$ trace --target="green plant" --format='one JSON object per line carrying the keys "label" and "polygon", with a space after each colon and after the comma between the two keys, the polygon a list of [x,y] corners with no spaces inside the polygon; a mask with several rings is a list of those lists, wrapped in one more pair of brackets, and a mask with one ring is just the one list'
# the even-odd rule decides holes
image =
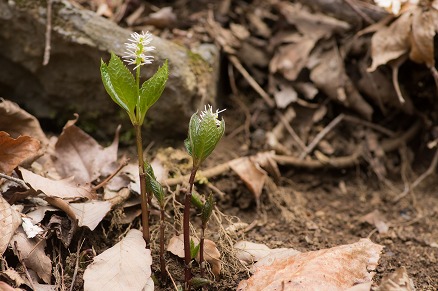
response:
{"label": "green plant", "polygon": [[[185,145],[188,152],[192,157],[193,163],[191,173],[189,180],[189,190],[185,195],[183,225],[183,231],[185,259],[185,289],[190,291],[191,285],[191,259],[192,261],[190,242],[190,208],[192,200],[196,203],[196,199],[192,199],[193,184],[194,184],[196,173],[204,160],[211,154],[222,137],[225,130],[225,121],[217,119],[219,114],[225,110],[213,112],[213,108],[209,105],[198,115],[197,113],[193,114],[190,120],[188,133],[188,137],[185,141]],[[202,255],[203,250],[201,250],[201,257]]]}
{"label": "green plant", "polygon": [[135,77],[118,56],[112,53],[108,65],[102,59],[100,69],[102,81],[107,92],[115,103],[125,110],[128,115],[135,130],[139,171],[142,215],[143,235],[146,245],[149,249],[150,240],[148,203],[149,199],[146,190],[146,177],[144,169],[144,164],[141,128],[148,110],[160,97],[165,87],[168,76],[168,68],[167,59],[164,63],[151,78],[147,80],[140,85],[140,76],[141,66],[152,63],[153,57],[145,54],[154,50],[154,46],[148,46],[152,40],[152,35],[148,32],[142,34],[136,33],[132,33],[128,43],[126,43],[126,55],[122,56],[129,65],[134,65]]}

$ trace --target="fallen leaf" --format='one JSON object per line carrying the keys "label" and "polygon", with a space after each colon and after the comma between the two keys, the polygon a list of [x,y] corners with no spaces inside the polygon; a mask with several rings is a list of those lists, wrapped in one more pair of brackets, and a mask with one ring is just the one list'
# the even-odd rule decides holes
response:
{"label": "fallen leaf", "polygon": [[281,257],[273,261],[271,265],[264,265],[255,269],[255,274],[248,279],[240,282],[237,290],[241,291],[246,290],[262,290],[266,291],[273,290],[344,290],[353,286],[358,283],[370,282],[373,276],[370,272],[376,268],[383,246],[372,243],[369,239],[362,239],[358,242],[353,244],[339,246],[333,248]]}
{"label": "fallen leaf", "polygon": [[44,219],[45,213],[49,211],[52,212],[58,211],[60,210],[56,208],[51,206],[38,206],[36,209],[30,212],[26,213],[26,216],[32,219],[34,223],[39,223]]}
{"label": "fallen leaf", "polygon": [[[46,245],[46,241],[37,238],[29,239],[21,227],[19,227],[15,235],[11,238],[11,245],[14,251],[15,255],[20,256],[25,264],[27,268],[34,270],[43,281],[49,285],[51,277],[52,269],[52,263],[49,257],[45,254],[44,249]],[[19,253],[18,255],[17,250]]]}
{"label": "fallen leaf", "polygon": [[273,73],[279,72],[288,80],[293,81],[297,78],[302,69],[306,66],[309,55],[315,44],[316,40],[311,38],[302,37],[302,39],[295,43],[284,45],[278,48],[278,50],[272,59],[269,66],[270,72]]}
{"label": "fallen leaf", "polygon": [[50,144],[45,134],[41,128],[39,121],[35,117],[19,107],[16,103],[0,98],[0,130],[8,132],[12,137],[16,138],[20,136],[30,136],[39,140],[43,146]]}
{"label": "fallen leaf", "polygon": [[[25,282],[18,272],[14,269],[10,268],[7,268],[7,269],[1,272],[1,276],[0,280],[5,280],[5,281],[13,283],[14,286],[19,286],[23,284],[25,284]],[[4,291],[3,290],[2,287],[0,285],[0,290]]]}
{"label": "fallen leaf", "polygon": [[242,180],[254,196],[256,200],[257,206],[258,207],[260,203],[260,198],[267,176],[266,172],[259,166],[255,162],[251,161],[248,157],[242,157],[234,160],[229,163],[230,167]]}
{"label": "fallen leaf", "polygon": [[40,234],[44,233],[44,229],[33,223],[32,219],[25,217],[23,217],[22,220],[22,227],[28,238],[33,238]]}
{"label": "fallen leaf", "polygon": [[47,228],[55,232],[57,238],[63,243],[66,248],[70,245],[72,239],[77,229],[77,222],[68,217],[67,217],[54,214],[50,217],[48,224],[47,223]]}
{"label": "fallen leaf", "polygon": [[146,249],[146,245],[141,232],[135,229],[131,229],[126,236],[118,243],[94,258],[94,261],[86,269],[84,273],[84,291],[117,290],[143,290],[148,283],[151,276],[151,270],[152,258],[149,249]]}
{"label": "fallen leaf", "polygon": [[236,257],[241,261],[247,264],[253,263],[270,254],[272,250],[267,246],[265,244],[255,243],[247,241],[238,241],[234,246],[235,251],[236,249]]}
{"label": "fallen leaf", "polygon": [[438,20],[438,13],[435,9],[431,9],[427,11],[423,11],[423,9],[418,7],[413,14],[412,21],[412,30],[410,34],[411,48],[409,55],[409,58],[414,61],[421,64],[426,64],[430,68],[435,66],[434,49],[435,21]]}
{"label": "fallen leaf", "polygon": [[3,291],[20,291],[23,289],[18,288],[14,288],[8,284],[2,281],[0,281],[0,290]]}
{"label": "fallen leaf", "polygon": [[344,63],[336,46],[336,44],[332,44],[331,50],[321,52],[321,51],[315,53],[314,57],[318,56],[319,60],[318,64],[312,68],[310,75],[310,79],[315,83],[316,87],[322,91],[331,99],[345,106],[354,110],[359,113],[368,120],[371,120],[373,109],[365,100],[358,91],[349,77],[346,73]]}
{"label": "fallen leaf", "polygon": [[57,172],[64,178],[74,176],[75,181],[80,184],[90,183],[96,179],[101,175],[109,175],[111,172],[110,168],[112,163],[117,162],[118,140],[120,126],[117,130],[113,142],[109,147],[105,148],[101,146],[89,135],[75,125],[78,116],[76,114],[76,119],[68,121],[64,128],[55,145],[54,162]]}
{"label": "fallen leaf", "polygon": [[176,15],[173,11],[173,7],[164,7],[159,10],[153,13],[149,14],[149,16],[144,20],[142,24],[152,25],[158,28],[168,28],[174,26],[175,23],[177,19]]}
{"label": "fallen leaf", "polygon": [[41,191],[45,194],[50,197],[57,197],[65,199],[72,199],[83,198],[92,199],[96,198],[96,194],[91,188],[90,186],[79,186],[75,185],[72,179],[67,179],[55,181],[35,174],[23,168],[19,168],[21,173],[24,181],[30,185],[35,191]]}
{"label": "fallen leaf", "polygon": [[402,266],[394,271],[394,272],[384,277],[380,285],[376,290],[377,291],[412,291],[416,290],[414,285],[412,279],[410,279],[406,269],[404,266]]}
{"label": "fallen leaf", "polygon": [[93,231],[111,209],[112,204],[108,201],[90,201],[83,203],[70,203],[70,206],[78,219],[78,226],[86,226]]}
{"label": "fallen leaf", "polygon": [[386,219],[383,215],[379,210],[373,210],[375,211],[369,213],[361,218],[360,220],[368,223],[375,226],[376,227],[378,232],[384,234],[388,232],[389,226],[387,222],[386,223]]}
{"label": "fallen leaf", "polygon": [[[221,264],[220,257],[221,255],[215,243],[208,239],[204,239],[204,260],[208,262],[212,267],[212,271],[215,276],[219,276],[221,269]],[[170,239],[167,247],[167,251],[181,258],[185,258],[184,249],[183,234],[177,235],[179,236],[174,236]],[[199,245],[199,240],[195,237],[191,237],[195,245]],[[198,263],[200,258],[200,257],[198,252],[196,259]]]}
{"label": "fallen leaf", "polygon": [[27,160],[34,160],[40,155],[39,151],[41,146],[39,141],[29,136],[20,136],[15,139],[11,137],[7,132],[0,131],[0,172],[5,174],[10,175],[15,168]]}
{"label": "fallen leaf", "polygon": [[15,231],[20,225],[22,221],[19,213],[11,207],[11,205],[4,199],[2,195],[0,195],[0,234],[1,232],[0,241],[0,252],[2,255],[5,251]]}

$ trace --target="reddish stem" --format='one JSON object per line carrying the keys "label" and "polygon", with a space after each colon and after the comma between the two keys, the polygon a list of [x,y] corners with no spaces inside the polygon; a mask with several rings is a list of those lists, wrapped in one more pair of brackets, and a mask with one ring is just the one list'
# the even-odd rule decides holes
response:
{"label": "reddish stem", "polygon": [[185,272],[185,290],[190,291],[191,287],[190,281],[192,276],[191,271],[191,259],[190,244],[190,210],[192,193],[194,181],[198,167],[193,167],[191,173],[189,180],[189,191],[185,195],[184,215],[183,220],[183,230],[184,244],[185,264],[184,268]]}

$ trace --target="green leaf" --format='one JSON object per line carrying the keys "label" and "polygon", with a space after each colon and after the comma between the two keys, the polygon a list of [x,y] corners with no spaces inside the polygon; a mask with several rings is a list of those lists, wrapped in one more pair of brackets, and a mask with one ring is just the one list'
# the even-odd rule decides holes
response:
{"label": "green leaf", "polygon": [[195,246],[194,240],[190,239],[190,247],[191,259],[194,259],[197,255],[200,249],[200,244],[199,244]]}
{"label": "green leaf", "polygon": [[164,199],[165,195],[164,190],[162,186],[156,179],[152,166],[146,162],[144,163],[145,173],[147,177],[146,180],[146,189],[147,193],[153,194],[156,198],[160,206],[160,207],[164,207]]}
{"label": "green leaf", "polygon": [[211,216],[214,205],[213,195],[211,194],[210,194],[207,199],[202,208],[201,215],[202,224],[205,225],[206,225]]}
{"label": "green leaf", "polygon": [[205,278],[198,277],[194,277],[190,280],[191,286],[195,289],[197,289],[203,287],[207,285],[209,285],[213,284],[213,281],[209,280]]}
{"label": "green leaf", "polygon": [[202,120],[197,114],[193,114],[191,118],[189,125],[189,137],[193,160],[195,166],[199,166],[212,152],[221,138],[225,130],[225,123],[223,119],[221,121],[219,127],[216,123],[216,117],[212,114],[205,114]]}
{"label": "green leaf", "polygon": [[103,83],[106,90],[114,102],[124,109],[128,114],[132,122],[135,123],[135,106],[137,102],[137,90],[135,81],[133,76],[127,67],[123,63],[121,59],[112,52],[108,66],[101,59],[101,66],[100,70]]}
{"label": "green leaf", "polygon": [[190,156],[192,156],[192,152],[190,139],[188,138],[187,137],[184,141],[184,144],[186,149]]}
{"label": "green leaf", "polygon": [[163,92],[168,78],[168,63],[167,59],[164,63],[151,78],[144,82],[141,87],[139,93],[139,101],[137,105],[137,117],[139,118],[140,124],[142,124],[146,115],[147,110],[159,99]]}
{"label": "green leaf", "polygon": [[203,207],[203,204],[200,197],[197,193],[192,193],[191,198],[191,203],[198,209],[202,211]]}

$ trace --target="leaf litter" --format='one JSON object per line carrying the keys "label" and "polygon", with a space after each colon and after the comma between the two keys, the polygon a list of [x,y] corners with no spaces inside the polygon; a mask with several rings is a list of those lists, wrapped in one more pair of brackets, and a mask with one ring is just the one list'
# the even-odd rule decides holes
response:
{"label": "leaf litter", "polygon": [[[356,29],[338,17],[316,12],[305,5],[283,1],[256,2],[246,6],[224,1],[221,22],[201,12],[202,28],[196,28],[203,38],[215,40],[229,57],[234,68],[245,77],[239,79],[239,88],[247,91],[251,88],[264,99],[265,103],[282,115],[285,110],[294,110],[285,123],[278,123],[275,131],[261,126],[265,113],[259,102],[248,106],[253,116],[250,125],[261,129],[276,139],[275,153],[269,155],[269,166],[256,160],[253,152],[246,152],[245,165],[235,158],[201,173],[199,179],[211,189],[215,189],[208,180],[233,168],[247,188],[235,186],[232,192],[239,192],[233,207],[249,209],[254,202],[262,212],[255,220],[234,231],[227,239],[233,240],[245,233],[261,232],[253,237],[268,241],[271,246],[282,245],[276,238],[262,233],[276,224],[262,219],[268,199],[277,219],[285,220],[285,213],[290,214],[295,225],[288,225],[295,236],[298,225],[304,225],[299,240],[289,237],[285,239],[307,246],[307,250],[336,243],[324,241],[324,234],[330,231],[324,228],[321,221],[341,217],[346,229],[354,232],[354,238],[367,236],[355,226],[366,221],[379,231],[378,237],[382,241],[397,237],[392,228],[401,227],[388,222],[397,218],[383,216],[377,211],[350,213],[347,218],[329,208],[339,209],[339,203],[330,198],[313,195],[310,189],[322,181],[306,180],[305,188],[287,188],[274,186],[271,179],[284,181],[279,173],[277,164],[307,169],[344,168],[366,162],[381,182],[388,183],[387,176],[393,174],[398,165],[388,165],[388,152],[400,148],[419,131],[412,118],[403,122],[376,124],[375,114],[385,115],[395,108],[412,113],[418,97],[404,91],[398,74],[408,60],[426,65],[434,78],[433,38],[435,34],[434,22],[436,11],[432,5],[408,7],[380,26],[372,36],[364,34],[350,40],[341,37]],[[112,145],[105,148],[76,126],[77,117],[65,126],[63,132],[49,152],[38,161],[53,161],[53,169],[46,163],[41,163],[41,169],[21,167],[10,176],[24,181],[26,187],[15,184],[21,194],[20,199],[27,199],[41,226],[55,231],[57,238],[69,246],[73,233],[80,234],[73,225],[86,226],[94,233],[104,224],[111,230],[118,227],[114,222],[126,219],[128,236],[118,235],[112,241],[122,243],[120,250],[108,252],[124,262],[119,255],[126,238],[134,240],[130,228],[135,225],[136,207],[134,192],[138,192],[135,182],[135,165],[126,168],[103,191],[112,193],[109,203],[101,200],[101,192],[93,193],[93,187],[114,170],[117,159],[117,134]],[[0,115],[0,130],[4,130],[15,139],[22,135],[39,140],[44,149],[49,143],[35,118],[7,100],[2,100],[0,110],[9,113],[4,107],[13,108],[17,114]],[[144,18],[140,17],[148,7],[143,3],[130,16],[129,23],[158,25],[161,29],[175,25],[181,19],[167,9]],[[353,123],[353,119],[341,118],[343,122],[335,127],[324,127],[336,116],[334,102],[362,117],[351,132],[344,122]],[[350,245],[318,251],[302,253],[310,267],[312,276],[323,276],[335,270],[312,269],[311,263],[344,247],[348,249]],[[105,3],[76,1],[86,5],[94,5],[100,9],[100,13],[117,21],[125,18],[116,6]],[[180,170],[167,168],[162,180],[172,186],[185,179]],[[236,260],[235,254],[220,239],[220,232],[212,235],[224,260],[228,256]],[[377,208],[380,199],[373,194],[370,201],[359,193],[354,196],[360,204]],[[326,201],[327,206],[318,205],[313,214],[306,209],[314,206],[315,202],[301,192]],[[351,184],[346,180],[348,185],[335,197],[350,195]],[[358,254],[377,245],[361,242]],[[23,161],[14,161],[9,167],[11,173]],[[413,215],[405,207],[400,210],[404,218]],[[337,245],[351,238],[351,233],[347,233],[345,238],[335,240]],[[198,41],[196,33],[193,39],[185,40],[189,47]],[[272,255],[267,257],[269,264],[282,259]],[[124,281],[124,273],[119,271],[116,284]],[[367,268],[362,264],[358,272],[366,277]],[[16,229],[13,223],[5,220],[7,230]],[[272,279],[264,269],[260,268],[258,273]],[[232,6],[237,9],[230,15],[225,14]],[[94,254],[84,253],[90,263]],[[261,247],[267,253],[277,248]],[[86,287],[97,276],[85,280]],[[348,259],[345,264],[364,261]],[[408,233],[408,228],[402,227],[396,230]],[[371,48],[368,55],[362,49],[367,46]],[[256,255],[251,255],[247,262],[255,261]],[[103,237],[108,238],[112,233],[104,231]],[[231,18],[233,26],[223,25]],[[134,210],[133,215],[127,218],[128,210]],[[254,150],[257,138],[252,134]],[[360,64],[357,70],[352,69],[356,62]],[[125,188],[131,180],[131,191]],[[221,271],[225,274],[228,260]],[[102,266],[110,260],[103,258]],[[133,251],[145,248],[134,246]],[[3,185],[15,182],[7,180]],[[304,177],[298,173],[297,180]],[[373,261],[378,259],[375,251]],[[37,265],[27,268],[38,269]],[[359,218],[352,222],[351,217]],[[237,224],[225,221],[232,226]],[[326,129],[325,134],[317,136]]]}

